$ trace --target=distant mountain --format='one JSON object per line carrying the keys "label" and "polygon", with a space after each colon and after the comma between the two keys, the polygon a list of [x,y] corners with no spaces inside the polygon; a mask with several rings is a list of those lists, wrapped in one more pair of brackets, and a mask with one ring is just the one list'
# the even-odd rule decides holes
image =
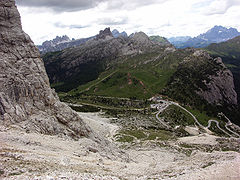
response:
{"label": "distant mountain", "polygon": [[171,45],[171,44],[165,37],[157,36],[150,36],[149,38],[151,41],[160,45],[167,46]]}
{"label": "distant mountain", "polygon": [[228,28],[221,26],[214,26],[213,28],[209,30],[205,33],[199,35],[199,36],[192,38],[191,38],[184,42],[185,41],[174,43],[176,42],[172,42],[173,45],[178,48],[184,48],[189,47],[202,48],[207,46],[211,44],[212,43],[218,43],[226,41],[231,39],[237,36],[240,36],[240,32],[238,32],[238,30],[234,28]]}
{"label": "distant mountain", "polygon": [[225,42],[219,43],[214,43],[210,45],[206,48],[211,55],[211,56],[216,57],[221,57],[226,66],[232,71],[234,78],[235,87],[238,94],[238,101],[240,105],[240,36],[239,36]]}
{"label": "distant mountain", "polygon": [[[69,40],[71,39],[67,36],[66,35],[62,36],[58,36],[52,40],[49,40],[42,43],[42,45],[39,45],[37,46],[41,54],[44,54],[48,52],[54,52],[63,50],[67,48],[75,47],[81,45],[91,39],[96,38],[100,38],[95,36],[94,36],[86,38],[77,39],[75,40],[76,39]],[[121,36],[122,37],[128,37],[127,33],[124,31],[120,33],[118,30],[115,29],[111,32],[104,32],[109,34],[109,36],[112,36],[116,38]]]}
{"label": "distant mountain", "polygon": [[67,36],[65,35],[61,37],[57,36],[55,39],[43,42],[42,45],[39,45],[37,46],[41,54],[46,54],[44,53],[51,52],[60,51],[67,48],[78,46],[84,43],[90,39],[95,38],[93,37],[85,38],[74,40],[76,39],[69,40],[71,39]]}
{"label": "distant mountain", "polygon": [[128,37],[127,33],[124,31],[120,33],[118,30],[114,29],[112,32],[112,35],[116,38],[121,36],[124,37]]}
{"label": "distant mountain", "polygon": [[192,36],[176,36],[178,37],[174,37],[168,38],[168,41],[176,47],[179,48],[179,46],[182,46],[180,45],[188,41],[191,37]]}
{"label": "distant mountain", "polygon": [[229,29],[222,26],[214,26],[213,28],[209,30],[205,33],[198,36],[197,37],[197,38],[205,40],[211,42],[219,43],[220,42],[226,41],[240,35],[240,31],[239,33],[238,30],[234,28],[229,28]]}

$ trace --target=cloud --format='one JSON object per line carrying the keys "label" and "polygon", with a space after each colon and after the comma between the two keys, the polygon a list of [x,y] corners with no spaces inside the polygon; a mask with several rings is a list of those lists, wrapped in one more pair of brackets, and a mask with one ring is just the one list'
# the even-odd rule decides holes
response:
{"label": "cloud", "polygon": [[[93,36],[106,27],[110,27],[121,31],[125,31],[129,34],[135,32],[142,31],[151,35],[153,34],[167,37],[188,35],[192,36],[196,36],[206,31],[216,25],[220,25],[228,27],[232,27],[240,29],[239,21],[240,17],[239,10],[240,0],[186,0],[182,1],[178,0],[83,0],[17,0],[17,5],[21,4],[18,8],[20,12],[22,19],[23,28],[32,38],[38,45],[46,40],[52,39],[57,35],[67,35],[76,39]],[[56,12],[61,13],[53,13],[53,9]]]}
{"label": "cloud", "polygon": [[108,0],[107,2],[106,0],[107,8],[108,10],[112,10],[121,9],[130,10],[135,9],[139,7],[150,5],[162,3],[171,1],[172,0]]}
{"label": "cloud", "polygon": [[115,25],[124,25],[128,23],[128,18],[126,17],[117,17],[115,18],[101,18],[96,21],[97,24],[102,25],[110,26]]}
{"label": "cloud", "polygon": [[60,22],[56,22],[55,24],[54,22],[54,26],[58,28],[62,28],[77,29],[81,29],[86,28],[91,26],[89,25],[83,25],[75,24],[67,25]]}
{"label": "cloud", "polygon": [[84,10],[96,7],[99,3],[106,1],[107,0],[15,0],[17,1],[17,5],[21,6],[32,7],[36,7],[49,8],[55,11],[56,12],[70,12],[75,11]]}
{"label": "cloud", "polygon": [[135,9],[138,7],[160,3],[166,2],[171,0],[120,0],[15,0],[17,1],[17,5],[21,6],[30,7],[34,7],[49,8],[55,11],[56,12],[70,12],[84,10],[90,9],[95,7],[99,5],[100,4],[105,4],[106,11],[107,10],[125,9],[128,10]]}
{"label": "cloud", "polygon": [[198,3],[197,3],[193,5],[193,9],[197,8],[197,11],[205,15],[212,15],[225,14],[231,7],[238,6],[240,5],[240,1],[238,0],[205,0],[205,1]]}

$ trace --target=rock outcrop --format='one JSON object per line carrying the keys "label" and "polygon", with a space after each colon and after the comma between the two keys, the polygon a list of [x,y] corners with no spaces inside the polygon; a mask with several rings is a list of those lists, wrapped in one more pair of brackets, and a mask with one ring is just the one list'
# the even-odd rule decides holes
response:
{"label": "rock outcrop", "polygon": [[35,46],[28,35],[23,32],[21,25],[19,13],[15,5],[15,0],[1,0],[0,3],[0,81],[0,124],[7,126],[15,125],[31,132],[36,132],[53,135],[66,135],[77,139],[82,136],[89,137],[94,137],[94,136],[91,130],[81,119],[76,112],[72,111],[70,107],[60,102],[58,97],[54,91],[50,87],[48,77],[45,70],[44,65],[37,48]]}
{"label": "rock outcrop", "polygon": [[179,65],[176,72],[174,73],[169,82],[167,88],[165,88],[164,93],[170,97],[184,104],[189,104],[195,106],[199,106],[199,104],[209,104],[214,106],[218,105],[218,107],[232,107],[237,105],[237,93],[236,93],[232,74],[228,68],[222,63],[221,58],[212,58],[206,51],[191,48],[185,49],[185,53],[189,52],[191,55],[184,58],[184,59]]}
{"label": "rock outcrop", "polygon": [[113,35],[111,31],[110,32],[110,28],[106,28],[106,29],[100,31],[98,35],[96,35],[96,40],[109,38],[113,37]]}
{"label": "rock outcrop", "polygon": [[224,104],[224,103],[228,104],[237,105],[237,94],[235,90],[234,82],[232,72],[228,69],[226,67],[223,63],[221,58],[217,58],[213,60],[218,64],[223,67],[217,73],[213,75],[209,75],[209,81],[204,81],[204,83],[207,88],[207,90],[203,91],[203,90],[196,92],[201,96],[211,104]]}

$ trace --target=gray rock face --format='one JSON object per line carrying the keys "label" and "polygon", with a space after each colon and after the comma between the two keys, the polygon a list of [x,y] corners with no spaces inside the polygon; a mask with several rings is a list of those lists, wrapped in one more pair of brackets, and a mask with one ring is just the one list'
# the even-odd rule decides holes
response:
{"label": "gray rock face", "polygon": [[106,28],[105,30],[101,30],[97,36],[96,34],[96,40],[102,39],[106,39],[108,37],[109,38],[113,37],[113,35],[111,31],[110,32],[110,28]]}
{"label": "gray rock face", "polygon": [[82,136],[89,137],[93,137],[92,131],[86,125],[79,116],[66,105],[60,102],[58,97],[54,91],[50,87],[48,78],[41,58],[37,49],[27,34],[22,31],[20,16],[15,5],[15,0],[1,0],[0,3],[0,81],[0,123],[5,126],[16,125],[29,131],[53,135],[66,135],[74,138],[78,138]]}
{"label": "gray rock face", "polygon": [[220,64],[223,68],[220,69],[220,71],[218,71],[216,75],[210,75],[209,77],[210,81],[208,82],[204,82],[206,86],[209,89],[206,91],[202,91],[196,92],[201,96],[211,104],[220,104],[225,103],[235,105],[237,105],[237,93],[236,93],[234,84],[233,80],[233,76],[230,70],[226,68],[224,64],[223,63],[221,58],[217,58],[213,60],[218,64]]}
{"label": "gray rock face", "polygon": [[150,47],[154,44],[150,41],[149,37],[144,33],[142,32],[138,32],[134,34],[131,39],[132,42],[140,46],[141,48],[141,46],[144,47]]}

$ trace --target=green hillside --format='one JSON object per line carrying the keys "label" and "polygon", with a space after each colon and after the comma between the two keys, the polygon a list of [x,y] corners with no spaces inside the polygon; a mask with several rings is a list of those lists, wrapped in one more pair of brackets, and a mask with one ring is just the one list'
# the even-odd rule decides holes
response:
{"label": "green hillside", "polygon": [[165,88],[171,77],[177,69],[178,65],[188,53],[184,51],[177,51],[160,57],[159,55],[162,55],[162,52],[158,53],[150,53],[142,54],[132,57],[128,57],[124,59],[119,59],[113,63],[111,68],[101,74],[98,79],[95,80],[83,85],[81,85],[77,88],[71,91],[72,96],[73,95],[78,93],[82,93],[92,95],[96,95],[116,97],[122,97],[140,99],[147,99],[153,96],[153,95],[158,94]]}
{"label": "green hillside", "polygon": [[150,36],[149,39],[154,42],[157,43],[161,44],[162,45],[171,45],[169,41],[164,37],[158,36]]}
{"label": "green hillside", "polygon": [[[232,117],[235,111],[234,101],[227,99],[233,95],[221,95],[215,104],[209,104],[209,100],[199,94],[198,91],[204,91],[211,94],[207,97],[212,97],[211,90],[209,93],[206,84],[210,82],[212,78],[217,77],[219,72],[225,71],[224,67],[212,58],[206,52],[190,48],[177,50],[171,46],[164,46],[157,43],[153,43],[144,33],[140,32],[128,39],[120,38],[115,38],[100,40],[95,40],[78,47],[63,50],[63,51],[47,54],[43,57],[46,69],[51,81],[52,85],[60,95],[62,100],[70,102],[81,102],[93,104],[99,103],[102,108],[107,99],[100,99],[95,97],[128,98],[134,100],[140,100],[144,101],[156,95],[163,95],[168,98],[178,102],[187,107],[198,110],[200,113],[204,112],[210,117],[216,117],[219,112],[223,112]],[[215,81],[214,87],[221,88],[216,91],[224,91],[229,88],[221,84],[218,86]],[[85,97],[93,97],[92,99]]]}

